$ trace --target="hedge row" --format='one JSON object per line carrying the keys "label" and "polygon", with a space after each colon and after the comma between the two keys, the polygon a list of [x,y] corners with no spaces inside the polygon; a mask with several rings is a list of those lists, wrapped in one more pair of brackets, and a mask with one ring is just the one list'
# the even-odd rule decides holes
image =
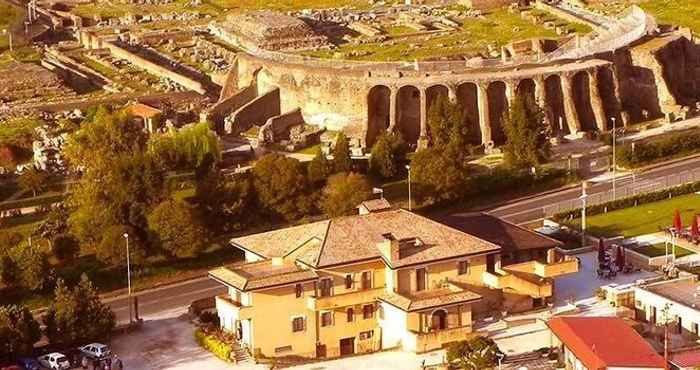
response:
{"label": "hedge row", "polygon": [[[620,209],[632,207],[637,205],[659,201],[678,196],[692,193],[700,191],[700,182],[695,182],[658,191],[640,194],[630,197],[615,200],[596,205],[593,205],[586,208],[586,214],[590,216]],[[577,218],[581,215],[581,208],[556,214],[552,218],[556,222]]]}
{"label": "hedge row", "polygon": [[231,355],[233,351],[232,345],[228,343],[224,342],[220,340],[214,335],[208,334],[201,329],[196,329],[194,334],[196,342],[202,347],[210,352],[220,359],[227,361],[231,361]]}
{"label": "hedge row", "polygon": [[617,159],[619,164],[624,167],[632,168],[653,162],[672,157],[691,154],[700,151],[700,135],[695,134],[681,133],[662,139],[650,142],[642,142],[636,143],[633,150],[632,144],[628,144],[620,147],[617,151]]}

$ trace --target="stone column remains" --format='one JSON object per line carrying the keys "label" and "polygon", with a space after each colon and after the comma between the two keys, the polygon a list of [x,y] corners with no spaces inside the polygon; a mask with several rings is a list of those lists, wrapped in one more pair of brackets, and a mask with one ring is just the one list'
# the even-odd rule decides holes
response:
{"label": "stone column remains", "polygon": [[517,91],[518,81],[514,80],[506,80],[505,82],[506,90],[506,94],[508,106],[507,108],[509,108],[513,105],[516,98]]}
{"label": "stone column remains", "polygon": [[392,134],[396,128],[397,116],[397,110],[398,88],[390,88],[389,117],[389,126],[387,131]]}
{"label": "stone column remains", "polygon": [[573,75],[565,73],[560,76],[561,78],[562,89],[564,101],[564,107],[567,123],[569,127],[570,134],[575,134],[581,131],[581,126],[574,100],[573,87]]}
{"label": "stone column remains", "polygon": [[428,141],[427,124],[427,98],[426,89],[419,89],[420,95],[420,136],[418,142],[418,149],[423,149],[427,148]]}
{"label": "stone column remains", "polygon": [[451,103],[457,103],[457,89],[455,85],[450,85],[452,84],[448,85],[447,84],[448,92],[448,98]]}
{"label": "stone column remains", "polygon": [[534,78],[535,86],[535,97],[537,105],[544,110],[546,103],[546,91],[545,78],[540,75]]}
{"label": "stone column remains", "polygon": [[591,104],[594,114],[598,131],[606,131],[606,126],[607,120],[603,105],[603,102],[600,94],[599,87],[599,81],[596,69],[589,72],[589,88]]}
{"label": "stone column remains", "polygon": [[490,118],[489,112],[488,93],[488,82],[486,82],[477,84],[477,95],[478,105],[479,121],[481,136],[482,145],[492,142],[492,138]]}

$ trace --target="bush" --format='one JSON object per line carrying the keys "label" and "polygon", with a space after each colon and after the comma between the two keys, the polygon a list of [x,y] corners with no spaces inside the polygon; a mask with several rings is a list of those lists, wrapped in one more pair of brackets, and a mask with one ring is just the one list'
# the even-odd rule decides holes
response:
{"label": "bush", "polygon": [[209,324],[219,326],[220,324],[220,320],[217,314],[213,312],[208,311],[204,311],[199,314],[199,319],[201,323],[205,324]]}
{"label": "bush", "polygon": [[196,342],[202,347],[210,352],[220,359],[227,361],[231,361],[231,355],[233,351],[232,345],[221,340],[216,336],[206,332],[201,329],[196,329],[194,334]]}
{"label": "bush", "polygon": [[[645,193],[600,204],[587,207],[586,210],[587,216],[591,216],[603,213],[607,211],[611,211],[659,201],[678,196],[692,193],[700,191],[700,182],[690,183],[654,192]],[[551,218],[557,222],[577,218],[581,213],[581,208],[576,209],[556,214]]]}
{"label": "bush", "polygon": [[689,154],[700,151],[700,135],[695,135],[686,133],[682,133],[651,142],[642,142],[634,144],[634,150],[631,144],[621,146],[617,151],[617,161],[621,166],[632,168],[669,158]]}

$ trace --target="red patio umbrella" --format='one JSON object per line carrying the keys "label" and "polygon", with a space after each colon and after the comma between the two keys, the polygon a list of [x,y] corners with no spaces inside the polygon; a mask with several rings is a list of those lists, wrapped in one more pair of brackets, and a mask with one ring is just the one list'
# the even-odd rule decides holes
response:
{"label": "red patio umbrella", "polygon": [[625,265],[625,252],[623,247],[622,246],[618,246],[616,260],[617,265],[619,270],[623,269]]}
{"label": "red patio umbrella", "polygon": [[691,225],[691,236],[694,238],[698,237],[700,234],[700,232],[698,224],[698,217],[693,217],[693,219]]}
{"label": "red patio umbrella", "polygon": [[598,254],[598,260],[601,264],[605,262],[605,250],[603,237],[599,239]]}
{"label": "red patio umbrella", "polygon": [[680,213],[678,209],[676,209],[674,214],[673,225],[674,228],[677,234],[681,232],[683,228],[682,221]]}

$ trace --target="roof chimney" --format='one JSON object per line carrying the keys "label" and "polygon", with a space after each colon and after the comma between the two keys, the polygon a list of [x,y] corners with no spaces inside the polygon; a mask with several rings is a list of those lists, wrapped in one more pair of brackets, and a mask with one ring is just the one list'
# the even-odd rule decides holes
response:
{"label": "roof chimney", "polygon": [[381,242],[377,243],[377,247],[382,255],[389,261],[397,261],[400,257],[399,253],[400,247],[398,240],[390,233],[382,235],[383,239]]}

